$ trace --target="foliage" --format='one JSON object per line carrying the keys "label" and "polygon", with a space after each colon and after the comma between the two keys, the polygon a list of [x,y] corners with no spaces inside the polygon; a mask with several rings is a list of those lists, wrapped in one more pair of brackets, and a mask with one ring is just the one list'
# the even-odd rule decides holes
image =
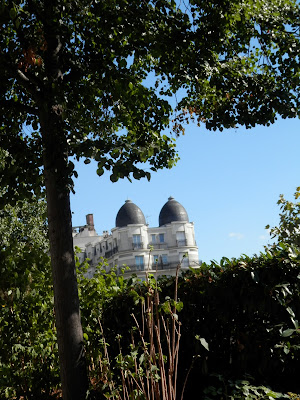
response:
{"label": "foliage", "polygon": [[160,303],[159,289],[153,276],[147,275],[144,285],[146,292],[142,304],[141,320],[138,322],[137,318],[132,314],[135,326],[131,329],[130,353],[124,353],[121,346],[121,336],[117,335],[119,346],[119,352],[114,362],[110,361],[107,343],[104,338],[104,354],[99,362],[101,366],[98,377],[101,390],[107,398],[118,399],[162,399],[169,400],[176,399],[176,392],[178,365],[178,356],[180,337],[180,324],[177,313],[182,308],[176,300],[176,286],[175,290],[175,300],[167,299],[164,303]]}
{"label": "foliage", "polygon": [[[297,187],[296,191],[294,195],[296,202],[287,201],[282,194],[277,203],[280,206],[281,212],[279,216],[280,217],[279,226],[271,228],[270,232],[272,239],[276,238],[278,244],[281,242],[300,247],[300,201],[298,201],[300,194],[300,187]],[[270,229],[269,224],[265,229]]]}
{"label": "foliage", "polygon": [[57,357],[56,332],[54,324],[53,297],[46,225],[45,220],[45,202],[34,199],[30,202],[18,202],[15,207],[7,206],[0,211],[0,301],[1,305],[0,320],[0,397],[4,399],[22,398],[26,400],[31,399],[48,399],[52,394],[55,398],[56,389],[59,384],[59,375]]}
{"label": "foliage", "polygon": [[215,399],[222,400],[238,400],[236,399],[245,400],[258,399],[262,400],[279,399],[285,399],[283,398],[291,399],[292,395],[275,392],[268,387],[262,385],[258,386],[253,385],[247,379],[233,381],[231,380],[225,381],[221,375],[217,375],[219,382],[222,386],[220,387],[210,386],[204,389],[204,400],[211,400]]}
{"label": "foliage", "polygon": [[[210,129],[225,128],[241,124],[247,127],[274,122],[278,114],[284,117],[299,117],[299,43],[299,3],[295,0],[273,0],[259,1],[247,0],[201,1],[191,0],[181,7],[173,0],[124,0],[104,1],[82,0],[75,1],[61,0],[3,0],[0,5],[0,147],[4,152],[4,173],[0,175],[0,186],[5,189],[6,196],[0,197],[2,204],[8,196],[11,202],[40,193],[44,185],[46,189],[51,260],[52,264],[56,323],[58,331],[60,367],[65,400],[85,398],[86,376],[72,238],[69,195],[73,185],[72,177],[77,175],[70,157],[89,163],[92,158],[98,163],[98,176],[109,170],[113,183],[120,178],[150,179],[151,173],[165,167],[170,168],[177,162],[174,141],[167,131],[173,118],[175,134],[183,132],[182,122],[190,115]],[[183,95],[173,116],[172,101],[181,88]]]}
{"label": "foliage", "polygon": [[[148,370],[144,351],[148,352],[150,342],[146,327],[141,337],[137,329],[137,325],[132,317],[133,313],[142,333],[143,316],[151,316],[147,312],[156,290],[160,297],[159,309],[167,322],[170,307],[178,309],[168,321],[176,321],[175,317],[180,310],[180,343],[178,365],[177,394],[181,391],[186,379],[185,398],[193,395],[195,384],[206,399],[246,398],[266,398],[290,391],[299,392],[299,386],[295,380],[299,360],[300,334],[296,317],[300,312],[299,289],[299,271],[300,253],[287,245],[282,245],[258,256],[230,260],[223,258],[219,263],[213,262],[185,274],[178,280],[178,299],[174,298],[175,278],[164,278],[157,282],[151,278],[148,284],[138,281],[134,276],[128,280],[114,271],[105,272],[106,264],[101,264],[92,280],[84,276],[89,264],[78,266],[79,288],[81,301],[85,343],[92,387],[95,397],[100,388],[106,389],[107,395],[118,396],[122,387],[122,373],[125,379],[144,377]],[[53,320],[53,301],[49,273],[49,260],[47,254],[40,250],[40,245],[47,246],[43,229],[38,234],[36,223],[42,215],[43,205],[38,201],[36,208],[31,204],[19,204],[17,208],[8,208],[0,221],[2,272],[6,279],[1,281],[1,357],[0,392],[2,398],[54,398],[59,395],[59,377]],[[9,246],[4,244],[14,231],[19,240]],[[164,356],[169,353],[163,334],[160,338]],[[153,368],[153,378],[160,380],[161,372]],[[31,219],[20,220],[19,216],[26,216],[26,210],[30,211]],[[28,238],[33,252],[26,257]],[[247,373],[253,375],[253,380],[242,377]]]}
{"label": "foliage", "polygon": [[[83,307],[83,324],[85,333],[86,345],[90,361],[90,375],[94,388],[104,393],[105,397],[115,399],[147,398],[162,399],[176,399],[176,390],[180,328],[177,312],[181,310],[182,304],[177,301],[177,289],[175,286],[175,297],[172,301],[170,298],[161,303],[157,283],[152,275],[147,275],[144,283],[134,277],[124,282],[123,275],[117,276],[114,271],[105,272],[105,264],[97,270],[92,280],[84,277],[88,263],[80,266],[79,273],[80,291]],[[141,317],[137,319],[134,314],[128,314],[131,323],[124,341],[129,344],[128,352],[125,346],[125,354],[122,349],[122,337],[119,333],[112,339],[112,344],[116,344],[117,355],[110,351],[110,345],[102,325],[102,309],[125,293],[129,293],[135,305],[141,306]],[[97,300],[97,307],[93,306]],[[163,348],[167,350],[165,355]]]}
{"label": "foliage", "polygon": [[[97,364],[99,357],[99,348],[102,344],[102,333],[100,320],[102,319],[102,310],[105,305],[110,303],[114,297],[118,297],[123,292],[132,288],[132,283],[124,279],[123,274],[117,275],[114,269],[108,272],[105,271],[108,265],[104,259],[98,266],[92,278],[88,278],[86,273],[89,266],[88,262],[86,261],[80,265],[77,258],[77,271],[79,287],[79,295],[82,303],[81,312],[82,323],[84,327],[84,331],[85,347],[88,360],[90,360],[91,365]],[[93,368],[91,370],[91,378],[94,379]]]}
{"label": "foliage", "polygon": [[[214,263],[208,268],[204,264],[201,270],[195,272],[194,279],[186,277],[189,281],[188,291],[186,287],[181,294],[183,302],[189,300],[182,319],[183,326],[190,330],[189,334],[200,334],[207,339],[211,350],[198,366],[204,374],[212,372],[222,373],[227,372],[228,376],[239,378],[247,373],[251,375],[259,382],[266,382],[273,388],[284,391],[294,386],[300,390],[293,378],[299,361],[300,337],[295,315],[299,315],[300,304],[299,289],[299,269],[300,253],[287,246],[283,246],[252,258],[245,256],[237,260],[222,259],[219,264]],[[187,320],[194,321],[192,326]],[[188,344],[183,339],[184,346]]]}
{"label": "foliage", "polygon": [[[180,391],[189,369],[193,365],[188,378],[185,393],[188,398],[193,395],[196,381],[199,392],[209,385],[211,373],[223,374],[225,380],[243,379],[244,374],[250,374],[254,379],[253,386],[262,384],[283,392],[290,390],[299,392],[299,384],[294,380],[300,359],[300,333],[297,319],[300,309],[299,280],[299,271],[300,253],[295,249],[281,243],[281,246],[252,258],[245,256],[240,259],[231,260],[223,258],[220,263],[213,262],[209,265],[204,264],[198,269],[193,270],[183,275],[178,284],[178,296],[184,305],[180,319],[182,323],[178,378],[178,390]],[[114,326],[123,338],[123,349],[130,345],[125,339],[132,324],[128,315],[134,310],[135,315],[139,315],[139,308],[134,306],[134,301],[129,290],[113,299],[110,303],[104,306],[102,319],[107,340],[111,344],[116,333]],[[174,283],[171,278],[162,280],[160,285],[162,298],[173,295]],[[116,354],[118,349],[111,348]]]}
{"label": "foliage", "polygon": [[[42,143],[46,144],[43,128],[42,110],[61,119],[63,133],[69,155],[89,161],[93,157],[98,163],[97,174],[102,175],[105,170],[109,170],[113,181],[126,177],[141,178],[162,167],[171,167],[175,160],[174,143],[166,133],[161,134],[173,118],[175,132],[182,132],[182,121],[191,115],[210,129],[235,126],[241,124],[249,127],[274,122],[277,113],[287,118],[298,115],[299,71],[299,5],[295,0],[241,1],[191,1],[179,8],[173,0],[95,2],[86,0],[43,2],[33,0],[12,2],[7,0],[2,3],[0,11],[1,34],[0,47],[1,97],[0,104],[2,121],[0,146],[9,152],[7,156],[19,161],[10,165],[1,179],[2,183],[20,183],[17,192],[24,193],[27,184],[29,190],[38,190],[42,183]],[[177,106],[176,114],[172,115],[171,96],[181,88],[185,89]],[[65,174],[71,176],[74,165],[70,162]],[[151,170],[144,171],[140,164],[148,161]],[[16,197],[15,185],[9,186],[10,195]]]}
{"label": "foliage", "polygon": [[[241,124],[249,128],[259,124],[268,124],[274,122],[277,112],[285,118],[298,115],[298,93],[288,94],[288,88],[296,84],[295,75],[290,71],[296,66],[299,55],[299,37],[293,35],[298,29],[299,17],[294,20],[290,19],[295,3],[278,0],[266,1],[240,1],[204,2],[190,1],[195,25],[195,59],[191,69],[187,68],[188,97],[179,103],[179,107],[187,106],[180,116],[194,115],[199,123],[204,123],[208,129],[221,129],[235,126]],[[282,53],[286,51],[293,60],[287,61]],[[198,46],[209,44],[206,48],[198,51]],[[283,25],[287,28],[286,33],[281,32]],[[276,78],[283,72],[282,81]],[[197,69],[197,76],[193,73]],[[213,39],[214,45],[210,45]]]}

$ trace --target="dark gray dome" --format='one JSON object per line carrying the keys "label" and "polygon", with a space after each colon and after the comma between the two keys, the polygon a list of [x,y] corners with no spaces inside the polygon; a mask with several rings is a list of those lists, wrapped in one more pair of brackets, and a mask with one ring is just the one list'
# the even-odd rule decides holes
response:
{"label": "dark gray dome", "polygon": [[184,207],[172,197],[169,197],[168,201],[162,208],[159,215],[159,226],[162,226],[170,223],[176,221],[189,222],[188,215]]}
{"label": "dark gray dome", "polygon": [[126,200],[125,203],[120,209],[116,217],[116,227],[122,227],[126,226],[130,224],[146,224],[146,221],[143,213],[140,208],[136,205],[130,200]]}

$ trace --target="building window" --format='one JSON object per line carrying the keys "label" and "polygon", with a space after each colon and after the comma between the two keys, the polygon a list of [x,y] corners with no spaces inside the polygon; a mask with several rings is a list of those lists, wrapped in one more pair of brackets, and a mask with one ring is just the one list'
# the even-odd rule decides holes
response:
{"label": "building window", "polygon": [[180,231],[176,232],[177,247],[178,246],[185,246],[187,245],[186,241],[185,232],[183,231]]}
{"label": "building window", "polygon": [[137,234],[133,235],[133,247],[134,249],[138,248],[142,248],[141,236],[140,234]]}
{"label": "building window", "polygon": [[159,236],[159,241],[160,243],[164,243],[165,242],[164,237],[164,233],[160,233]]}
{"label": "building window", "polygon": [[164,265],[168,264],[168,258],[167,254],[163,254],[161,257],[162,261],[163,266]]}
{"label": "building window", "polygon": [[151,234],[151,243],[154,244],[156,243],[156,234]]}
{"label": "building window", "polygon": [[136,270],[143,271],[144,269],[144,256],[135,256],[135,260]]}

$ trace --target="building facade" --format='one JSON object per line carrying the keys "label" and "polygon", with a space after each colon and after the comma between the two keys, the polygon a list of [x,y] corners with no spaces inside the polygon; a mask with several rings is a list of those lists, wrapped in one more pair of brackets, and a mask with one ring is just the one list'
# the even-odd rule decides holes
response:
{"label": "building facade", "polygon": [[89,276],[93,275],[96,265],[106,258],[108,265],[107,270],[113,267],[122,268],[127,266],[131,269],[125,275],[135,273],[141,278],[145,277],[145,272],[156,273],[160,275],[174,275],[179,262],[182,269],[186,269],[190,266],[195,267],[199,266],[198,250],[195,239],[193,222],[189,222],[188,215],[184,207],[171,196],[162,208],[159,215],[159,227],[149,227],[140,208],[130,200],[126,200],[124,205],[120,209],[116,217],[116,226],[109,232],[105,231],[99,236],[95,230],[92,213],[86,216],[86,226],[73,227],[73,245],[80,248],[79,259],[81,263],[88,257],[90,265]]}

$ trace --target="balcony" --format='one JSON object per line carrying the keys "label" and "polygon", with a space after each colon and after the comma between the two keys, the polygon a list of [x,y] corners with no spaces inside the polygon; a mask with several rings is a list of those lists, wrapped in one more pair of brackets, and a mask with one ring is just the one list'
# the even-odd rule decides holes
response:
{"label": "balcony", "polygon": [[156,242],[154,243],[150,243],[148,246],[149,249],[150,247],[150,246],[154,248],[155,249],[161,249],[168,248],[168,247],[167,243],[163,242],[158,243]]}
{"label": "balcony", "polygon": [[186,246],[187,246],[187,240],[185,239],[180,239],[182,240],[177,240],[176,243],[177,243],[177,247]]}
{"label": "balcony", "polygon": [[[145,265],[126,265],[131,269],[125,272],[128,274],[140,272],[148,272],[155,273],[155,271],[174,270],[176,270],[179,264],[179,262],[170,262],[164,264],[160,263],[156,265],[157,264],[151,264],[153,265],[149,267],[149,271],[148,269],[148,265],[145,269]],[[181,268],[187,268],[189,267],[189,263],[185,264],[187,265],[181,265]],[[119,270],[124,267],[118,267]]]}
{"label": "balcony", "polygon": [[115,247],[111,250],[105,252],[105,258],[110,258],[110,257],[118,252],[118,246]]}
{"label": "balcony", "polygon": [[132,243],[132,246],[133,250],[138,249],[143,249],[144,247],[143,242],[139,242],[135,243]]}
{"label": "balcony", "polygon": [[[173,270],[177,268],[179,264],[179,262],[172,262],[164,263],[160,262],[157,264],[152,263],[152,266],[150,268],[151,271],[155,271],[168,270],[173,269]],[[185,265],[181,265],[181,267],[186,267]]]}
{"label": "balcony", "polygon": [[125,271],[128,272],[132,273],[136,272],[140,272],[145,270],[144,265],[128,265],[127,267],[131,268],[130,269],[130,271]]}

